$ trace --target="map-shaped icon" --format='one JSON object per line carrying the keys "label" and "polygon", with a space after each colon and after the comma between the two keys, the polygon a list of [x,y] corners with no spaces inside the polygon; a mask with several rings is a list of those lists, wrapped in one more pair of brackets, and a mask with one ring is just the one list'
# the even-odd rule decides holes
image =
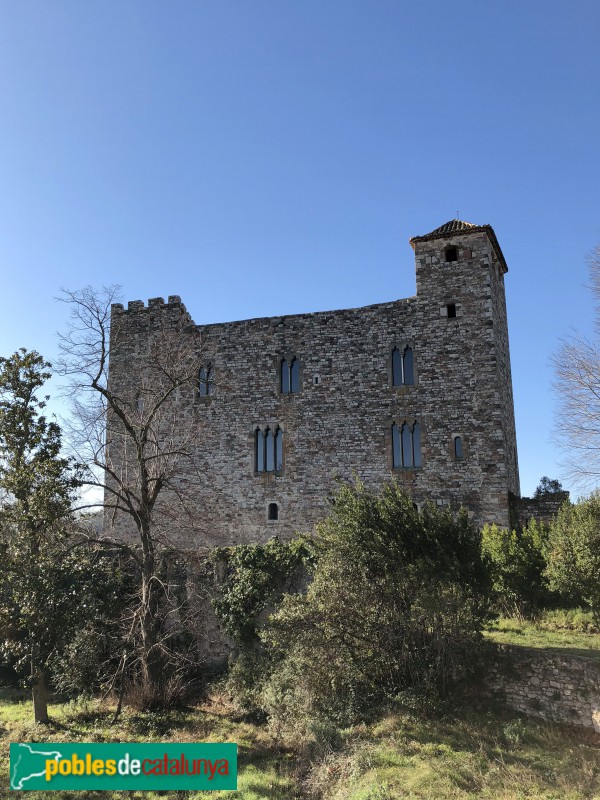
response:
{"label": "map-shaped icon", "polygon": [[26,782],[34,778],[46,777],[46,762],[50,759],[58,761],[62,756],[61,751],[51,750],[43,745],[37,744],[33,745],[20,743],[11,745],[11,768],[10,785],[12,790],[20,790],[27,789]]}

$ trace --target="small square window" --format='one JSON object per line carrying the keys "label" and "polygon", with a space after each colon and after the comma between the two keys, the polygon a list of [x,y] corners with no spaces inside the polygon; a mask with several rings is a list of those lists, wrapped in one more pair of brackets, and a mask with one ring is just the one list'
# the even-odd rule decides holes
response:
{"label": "small square window", "polygon": [[450,318],[456,318],[457,315],[456,304],[452,303],[451,304],[447,304],[447,317]]}

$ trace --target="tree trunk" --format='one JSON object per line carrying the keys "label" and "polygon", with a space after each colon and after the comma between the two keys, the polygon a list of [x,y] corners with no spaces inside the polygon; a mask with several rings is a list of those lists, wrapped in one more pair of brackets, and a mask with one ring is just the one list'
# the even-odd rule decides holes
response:
{"label": "tree trunk", "polygon": [[31,671],[32,693],[34,716],[34,722],[45,724],[49,722],[47,703],[48,695],[44,673],[37,663],[37,659],[34,653],[31,660]]}
{"label": "tree trunk", "polygon": [[159,636],[159,594],[155,571],[155,560],[153,554],[149,553],[144,559],[142,571],[141,638],[142,644],[140,657],[142,672],[142,680],[150,698],[154,698],[159,687],[162,673],[160,655],[158,646]]}

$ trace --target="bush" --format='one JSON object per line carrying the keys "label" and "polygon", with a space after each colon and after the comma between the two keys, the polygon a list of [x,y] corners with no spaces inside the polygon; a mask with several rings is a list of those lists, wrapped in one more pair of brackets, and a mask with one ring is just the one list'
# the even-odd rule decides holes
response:
{"label": "bush", "polygon": [[124,693],[123,702],[127,705],[139,711],[149,711],[172,710],[184,707],[190,688],[190,683],[185,675],[177,672],[164,677],[157,682],[150,685],[141,681],[137,681],[127,686]]}
{"label": "bush", "polygon": [[[47,655],[43,663],[44,670],[51,687],[71,697],[94,694],[102,688],[107,678],[113,674],[121,656],[119,645],[119,614],[115,615],[115,609],[120,609],[128,599],[128,573],[125,561],[120,555],[100,550],[83,542],[56,550],[54,558],[45,565],[45,574],[49,585],[53,587],[55,598],[46,615],[53,614],[54,607],[59,608],[64,625],[59,632],[50,630],[47,634],[51,643],[47,648]],[[24,638],[21,643],[25,652],[25,658],[18,650],[7,629],[11,621],[10,611],[15,599],[10,594],[11,582],[6,579],[7,561],[5,552],[0,553],[4,557],[2,569],[0,623],[0,653],[6,665],[13,667],[18,681],[27,686],[29,681],[29,666]]]}
{"label": "bush", "polygon": [[263,700],[263,688],[269,674],[269,663],[264,651],[251,651],[243,650],[231,658],[229,668],[224,686],[226,693],[232,698],[237,709],[257,721],[265,721],[265,712]]}
{"label": "bush", "polygon": [[308,539],[301,537],[288,543],[283,543],[274,537],[265,544],[241,545],[213,550],[211,558],[216,567],[224,573],[219,588],[218,597],[213,600],[213,607],[222,629],[241,647],[259,644],[258,631],[267,608],[275,606],[281,599],[284,592],[302,588],[306,584],[307,570],[312,563],[312,545]]}
{"label": "bush", "polygon": [[589,609],[577,608],[569,609],[556,609],[546,610],[537,618],[536,623],[541,629],[553,631],[558,630],[567,630],[593,634],[600,633],[600,626],[594,620],[593,614]]}
{"label": "bush", "polygon": [[498,528],[495,524],[484,526],[482,533],[482,553],[489,566],[497,606],[499,611],[506,616],[533,617],[542,606],[550,602],[551,596],[545,574],[546,564],[544,552],[549,533],[542,523],[532,520],[522,531],[518,531]]}
{"label": "bush", "polygon": [[569,604],[577,605],[583,602],[588,605],[593,614],[595,623],[600,625],[600,582],[598,578],[600,571],[600,493],[595,493],[587,499],[562,507],[551,526],[547,549],[547,568],[546,572],[551,588],[559,592]]}
{"label": "bush", "polygon": [[474,674],[482,649],[481,629],[489,617],[490,580],[482,558],[480,536],[463,511],[456,516],[427,504],[420,513],[396,484],[388,485],[379,496],[359,485],[343,487],[334,499],[331,515],[316,530],[317,560],[313,580],[304,596],[286,596],[280,609],[271,617],[263,637],[270,650],[273,670],[263,689],[263,703],[274,721],[293,720],[305,715],[347,724],[371,714],[387,700],[409,693],[413,697],[443,699]]}

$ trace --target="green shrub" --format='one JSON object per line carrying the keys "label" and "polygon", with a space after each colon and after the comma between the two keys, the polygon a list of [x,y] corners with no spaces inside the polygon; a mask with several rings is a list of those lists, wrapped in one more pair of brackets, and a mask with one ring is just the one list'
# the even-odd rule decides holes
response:
{"label": "green shrub", "polygon": [[242,649],[231,658],[224,686],[226,692],[233,700],[237,710],[257,720],[264,721],[266,713],[264,706],[263,694],[264,686],[269,676],[269,660],[262,650],[256,650]]}
{"label": "green shrub", "polygon": [[526,740],[527,732],[527,728],[522,719],[517,718],[504,725],[502,729],[503,739],[509,744],[515,746],[519,746]]}
{"label": "green shrub", "polygon": [[489,566],[497,606],[500,612],[508,616],[533,616],[544,605],[550,602],[551,596],[545,575],[546,563],[544,553],[548,536],[548,532],[544,525],[533,520],[521,531],[502,529],[495,525],[485,525],[482,531],[482,553]]}
{"label": "green shrub", "polygon": [[564,504],[551,526],[547,549],[547,568],[546,573],[551,588],[561,593],[562,597],[571,604],[585,603],[592,611],[596,624],[600,624],[600,582],[598,578],[600,574],[600,494],[596,493],[574,504]]}
{"label": "green shrub", "polygon": [[215,549],[211,556],[218,572],[222,573],[217,597],[213,600],[213,607],[223,630],[241,646],[253,646],[259,642],[258,631],[264,611],[279,602],[285,591],[303,588],[306,582],[307,572],[313,562],[313,547],[307,538],[300,537],[286,544],[274,537],[263,545],[258,544],[244,545]]}
{"label": "green shrub", "polygon": [[490,583],[481,554],[480,536],[463,511],[456,516],[426,504],[420,513],[396,484],[388,485],[379,496],[358,485],[342,487],[333,502],[331,516],[317,528],[315,540],[317,559],[313,580],[306,595],[286,596],[279,610],[270,619],[263,636],[273,660],[271,676],[265,684],[263,702],[270,716],[278,721],[310,715],[346,724],[375,712],[386,701],[409,691],[413,697],[444,698],[473,674],[482,650],[481,628],[489,616]]}
{"label": "green shrub", "polygon": [[594,616],[590,610],[578,607],[569,609],[552,609],[546,610],[536,619],[536,623],[541,629],[550,631],[559,630],[567,630],[593,634],[600,633],[600,626],[594,620]]}

